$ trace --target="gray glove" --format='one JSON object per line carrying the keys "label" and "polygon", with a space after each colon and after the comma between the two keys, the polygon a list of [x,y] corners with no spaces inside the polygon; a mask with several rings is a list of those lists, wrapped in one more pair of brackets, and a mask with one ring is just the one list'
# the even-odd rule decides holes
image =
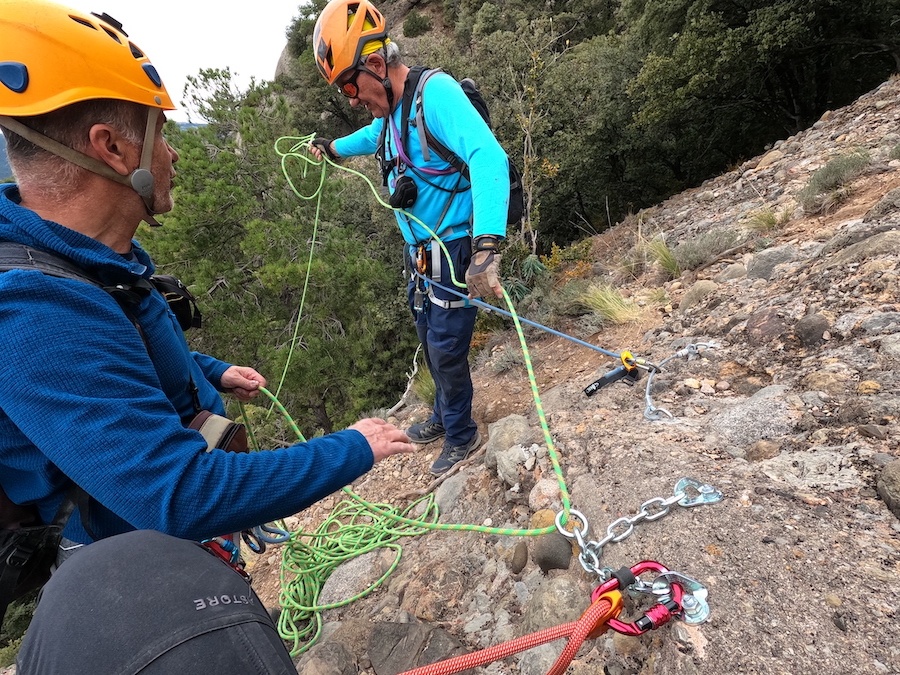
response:
{"label": "gray glove", "polygon": [[503,297],[503,290],[499,278],[499,266],[502,256],[495,252],[499,242],[497,237],[486,235],[475,239],[475,250],[465,277],[470,299],[492,295]]}
{"label": "gray glove", "polygon": [[322,137],[316,137],[310,144],[321,150],[330,160],[337,162],[340,158],[331,148],[333,141],[334,140]]}

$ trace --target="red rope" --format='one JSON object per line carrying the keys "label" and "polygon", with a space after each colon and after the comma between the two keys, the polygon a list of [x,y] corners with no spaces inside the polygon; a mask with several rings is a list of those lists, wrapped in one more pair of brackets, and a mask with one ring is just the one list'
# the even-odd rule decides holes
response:
{"label": "red rope", "polygon": [[617,604],[608,597],[598,598],[578,620],[554,627],[549,628],[471,653],[462,655],[407,671],[400,675],[450,675],[506,658],[511,655],[565,637],[569,637],[567,644],[547,675],[559,675],[564,672],[576,654],[581,645],[588,636],[594,637],[603,632],[604,624],[621,610],[621,595]]}

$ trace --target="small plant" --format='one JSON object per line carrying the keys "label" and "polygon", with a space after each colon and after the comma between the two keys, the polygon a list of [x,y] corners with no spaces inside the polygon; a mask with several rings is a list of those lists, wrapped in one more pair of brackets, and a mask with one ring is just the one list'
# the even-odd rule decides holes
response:
{"label": "small plant", "polygon": [[900,144],[893,147],[889,153],[889,159],[896,160],[900,159]]}
{"label": "small plant", "polygon": [[405,36],[411,38],[419,36],[431,30],[432,26],[431,22],[429,18],[414,10],[412,10],[408,15],[403,24],[403,32]]}
{"label": "small plant", "polygon": [[568,264],[582,262],[590,262],[591,256],[592,243],[591,239],[586,239],[565,248],[561,248],[557,244],[553,243],[551,247],[551,252],[549,256],[542,256],[540,261],[551,271],[556,271],[560,268]]}
{"label": "small plant", "polygon": [[517,349],[505,349],[495,354],[489,362],[490,369],[496,374],[501,374],[515,368],[524,367],[525,363],[523,354]]}
{"label": "small plant", "polygon": [[647,292],[645,297],[647,304],[654,306],[664,306],[669,304],[670,300],[665,289],[663,288],[654,288]]}
{"label": "small plant", "polygon": [[861,150],[838,156],[828,162],[825,166],[813,173],[809,183],[798,195],[801,205],[806,213],[818,213],[826,211],[842,201],[848,196],[849,192],[846,188],[848,183],[861,174],[870,161],[870,157],[867,152]]}
{"label": "small plant", "polygon": [[650,254],[665,272],[668,279],[675,279],[681,276],[682,270],[676,257],[663,238],[657,238],[648,243],[648,247]]}
{"label": "small plant", "polygon": [[412,387],[412,391],[419,400],[426,404],[430,405],[434,402],[436,393],[436,386],[430,372],[427,367],[420,367],[415,377]]}
{"label": "small plant", "polygon": [[606,321],[617,325],[627,323],[639,317],[643,311],[636,304],[622,295],[620,291],[606,284],[600,284],[589,287],[580,298],[583,303]]}
{"label": "small plant", "polygon": [[729,229],[718,229],[709,231],[690,240],[678,244],[672,252],[682,270],[691,270],[701,266],[742,242],[742,237],[739,232]]}

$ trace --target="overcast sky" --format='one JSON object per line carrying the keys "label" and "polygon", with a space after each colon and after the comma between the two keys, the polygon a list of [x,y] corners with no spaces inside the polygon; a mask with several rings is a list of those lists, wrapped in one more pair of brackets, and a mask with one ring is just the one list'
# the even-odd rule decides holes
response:
{"label": "overcast sky", "polygon": [[167,114],[170,119],[186,121],[186,112],[181,106],[181,95],[188,75],[196,75],[201,68],[228,68],[237,75],[235,82],[243,90],[253,76],[258,80],[272,80],[280,55],[287,42],[285,34],[302,0],[216,0],[56,0],[61,4],[89,12],[106,13],[119,21],[134,43],[146,53],[160,74],[173,101],[180,109]]}

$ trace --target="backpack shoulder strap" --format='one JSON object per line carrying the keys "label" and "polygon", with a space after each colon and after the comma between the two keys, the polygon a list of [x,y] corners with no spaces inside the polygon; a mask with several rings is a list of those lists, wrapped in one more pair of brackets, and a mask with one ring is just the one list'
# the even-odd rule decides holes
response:
{"label": "backpack shoulder strap", "polygon": [[[426,162],[430,161],[429,143],[425,125],[423,106],[423,93],[426,82],[436,73],[442,72],[440,68],[428,69],[417,66],[418,72],[414,81],[414,86],[410,87],[410,96],[408,100],[404,91],[404,108],[402,112],[402,139],[405,148],[408,136],[409,114],[414,103],[415,107],[415,117],[414,126],[416,127],[423,156]],[[409,79],[407,86],[413,85],[413,81]]]}
{"label": "backpack shoulder strap", "polygon": [[469,172],[467,164],[461,160],[458,156],[436,138],[428,129],[425,121],[423,101],[425,83],[432,75],[443,71],[439,69],[434,69],[429,71],[421,78],[420,83],[416,90],[416,113],[415,122],[424,159],[429,160],[429,148],[435,152],[438,156],[449,164],[467,180],[469,180]]}
{"label": "backpack shoulder strap", "polygon": [[73,279],[94,285],[110,294],[120,305],[133,323],[143,335],[130,307],[140,303],[141,299],[147,295],[153,287],[148,281],[141,279],[136,283],[128,285],[107,285],[74,263],[56,254],[32,248],[16,242],[0,241],[0,273],[20,269],[34,269],[46,275],[60,278]]}
{"label": "backpack shoulder strap", "polygon": [[64,258],[47,252],[31,248],[25,245],[8,241],[0,241],[0,272],[4,272],[18,269],[35,269],[49,276],[79,280],[103,288],[104,286],[100,281],[88,274],[82,269]]}
{"label": "backpack shoulder strap", "polygon": [[[403,96],[401,102],[401,135],[400,142],[405,149],[408,136],[408,118],[415,92],[422,74],[427,68],[423,66],[415,66],[410,68],[405,81]],[[389,173],[396,166],[399,161],[397,157],[391,162],[387,162],[385,147],[388,129],[390,125],[390,118],[386,117],[378,138],[375,157],[382,172],[383,184],[387,185]]]}

